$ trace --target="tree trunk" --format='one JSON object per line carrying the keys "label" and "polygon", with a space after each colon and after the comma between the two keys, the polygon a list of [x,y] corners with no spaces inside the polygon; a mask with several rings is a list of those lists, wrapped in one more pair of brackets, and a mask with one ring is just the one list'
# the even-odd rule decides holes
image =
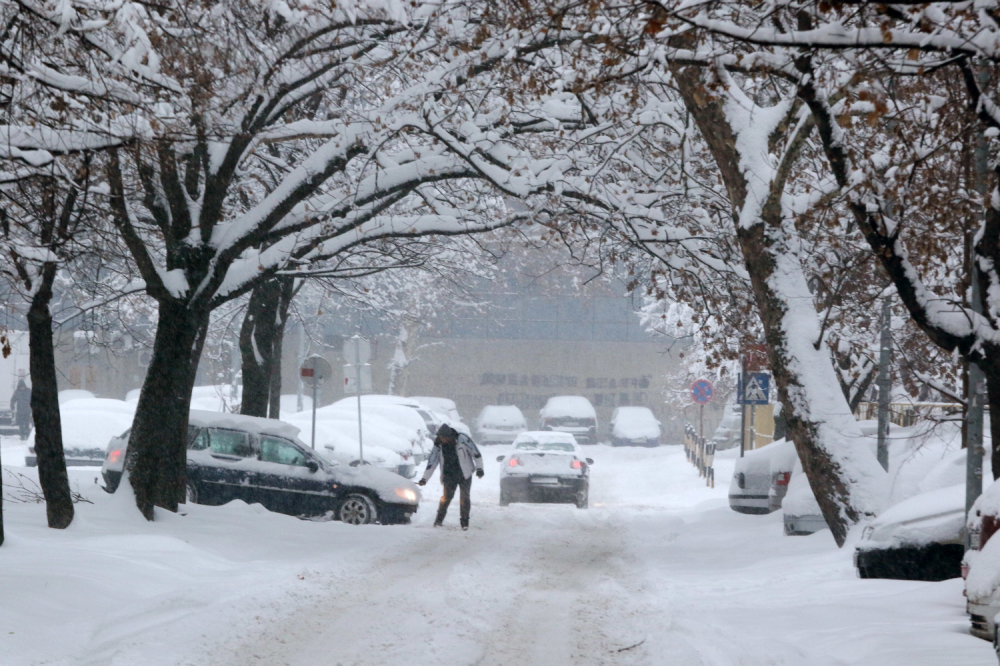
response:
{"label": "tree trunk", "polygon": [[207,330],[210,312],[192,311],[184,302],[164,299],[159,304],[159,322],[156,333],[152,357],[139,399],[130,437],[127,464],[138,507],[147,520],[154,520],[154,505],[174,512],[184,496],[186,481],[186,447],[190,402],[198,365]]}
{"label": "tree trunk", "polygon": [[74,510],[66,466],[61,429],[61,421],[58,398],[58,389],[53,342],[52,319],[49,305],[52,297],[52,286],[56,273],[56,264],[45,264],[42,270],[38,287],[33,296],[27,316],[30,354],[29,363],[32,388],[30,401],[35,430],[35,451],[37,458],[39,480],[46,502],[47,521],[50,528],[62,529],[69,526],[74,516]]}
{"label": "tree trunk", "polygon": [[294,289],[294,280],[290,278],[276,278],[265,282],[255,288],[252,292],[240,334],[240,348],[242,364],[243,393],[240,414],[263,417],[278,418],[280,407],[281,377],[281,356],[284,330]]}

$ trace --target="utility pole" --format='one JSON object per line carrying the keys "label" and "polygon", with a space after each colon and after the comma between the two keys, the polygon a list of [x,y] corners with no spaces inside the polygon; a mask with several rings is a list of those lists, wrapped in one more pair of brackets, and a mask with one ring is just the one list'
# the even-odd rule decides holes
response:
{"label": "utility pole", "polygon": [[[306,350],[306,332],[304,323],[300,321],[298,329],[298,345],[297,364],[300,368],[305,360]],[[304,384],[301,375],[297,383],[297,396],[296,412],[302,412],[304,408],[303,400]]]}
{"label": "utility pole", "polygon": [[[983,462],[984,453],[983,444],[983,422],[984,418],[983,401],[985,390],[985,377],[976,363],[968,363],[966,390],[966,437],[967,459],[966,482],[966,518],[973,504],[982,492]],[[988,190],[988,146],[981,132],[977,135],[977,143],[974,155],[975,179],[975,187],[983,202],[983,214],[984,216]],[[973,245],[969,250],[970,306],[974,312],[981,313],[982,308],[979,290],[979,273]],[[982,68],[977,74],[980,85],[989,85],[989,72]]]}
{"label": "utility pole", "polygon": [[888,437],[890,424],[889,415],[891,384],[890,370],[892,353],[891,324],[891,300],[888,296],[883,299],[882,313],[878,384],[879,397],[878,406],[878,429],[877,458],[884,470],[888,471]]}
{"label": "utility pole", "polygon": [[742,356],[742,364],[741,373],[739,379],[737,400],[740,405],[741,411],[740,453],[741,459],[745,454],[746,411],[745,398],[746,386],[748,367],[747,356]]}

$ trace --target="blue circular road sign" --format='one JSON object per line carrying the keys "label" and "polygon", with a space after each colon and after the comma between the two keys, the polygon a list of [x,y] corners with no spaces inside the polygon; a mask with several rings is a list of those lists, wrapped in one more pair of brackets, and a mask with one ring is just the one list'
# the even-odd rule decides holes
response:
{"label": "blue circular road sign", "polygon": [[706,404],[712,400],[714,391],[713,386],[708,380],[703,379],[699,379],[692,384],[691,389],[692,398],[695,403],[703,405]]}

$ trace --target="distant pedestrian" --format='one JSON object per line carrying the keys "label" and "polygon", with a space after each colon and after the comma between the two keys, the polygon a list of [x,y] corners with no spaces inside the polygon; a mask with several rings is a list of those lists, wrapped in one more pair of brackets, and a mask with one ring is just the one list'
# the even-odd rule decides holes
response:
{"label": "distant pedestrian", "polygon": [[445,423],[438,430],[433,449],[428,459],[427,466],[419,485],[424,486],[437,467],[441,465],[441,481],[445,491],[441,498],[434,526],[441,526],[457,489],[461,490],[460,501],[460,523],[463,530],[468,530],[471,507],[470,493],[473,473],[480,479],[484,476],[482,457],[475,443],[466,435],[459,433]]}
{"label": "distant pedestrian", "polygon": [[18,383],[17,387],[12,396],[10,403],[10,408],[13,413],[14,420],[18,427],[21,441],[26,440],[31,430],[32,423],[31,400],[31,389],[27,387],[25,382],[22,378]]}

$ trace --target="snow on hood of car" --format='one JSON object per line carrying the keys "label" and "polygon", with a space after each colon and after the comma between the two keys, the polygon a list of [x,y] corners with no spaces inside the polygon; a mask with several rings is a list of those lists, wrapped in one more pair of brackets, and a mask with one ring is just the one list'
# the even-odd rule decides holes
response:
{"label": "snow on hood of car", "polygon": [[297,439],[300,431],[299,427],[274,419],[269,419],[236,414],[204,411],[200,410],[191,410],[189,417],[189,425],[204,427],[228,428],[260,434],[266,434],[293,439]]}
{"label": "snow on hood of car", "polygon": [[418,503],[421,497],[419,489],[414,483],[388,470],[373,466],[366,466],[352,467],[338,466],[331,471],[331,475],[335,477],[341,485],[364,487],[374,490],[384,501],[394,503],[406,503],[395,493],[395,489],[407,489],[415,491]]}
{"label": "snow on hood of car", "polygon": [[887,509],[871,523],[870,536],[859,543],[859,549],[908,545],[926,545],[932,543],[951,543],[960,542],[965,510],[965,484],[957,485],[919,494]]}
{"label": "snow on hood of car", "polygon": [[540,412],[541,418],[552,417],[591,418],[596,420],[596,413],[592,405],[585,397],[579,396],[556,396],[549,399]]}

